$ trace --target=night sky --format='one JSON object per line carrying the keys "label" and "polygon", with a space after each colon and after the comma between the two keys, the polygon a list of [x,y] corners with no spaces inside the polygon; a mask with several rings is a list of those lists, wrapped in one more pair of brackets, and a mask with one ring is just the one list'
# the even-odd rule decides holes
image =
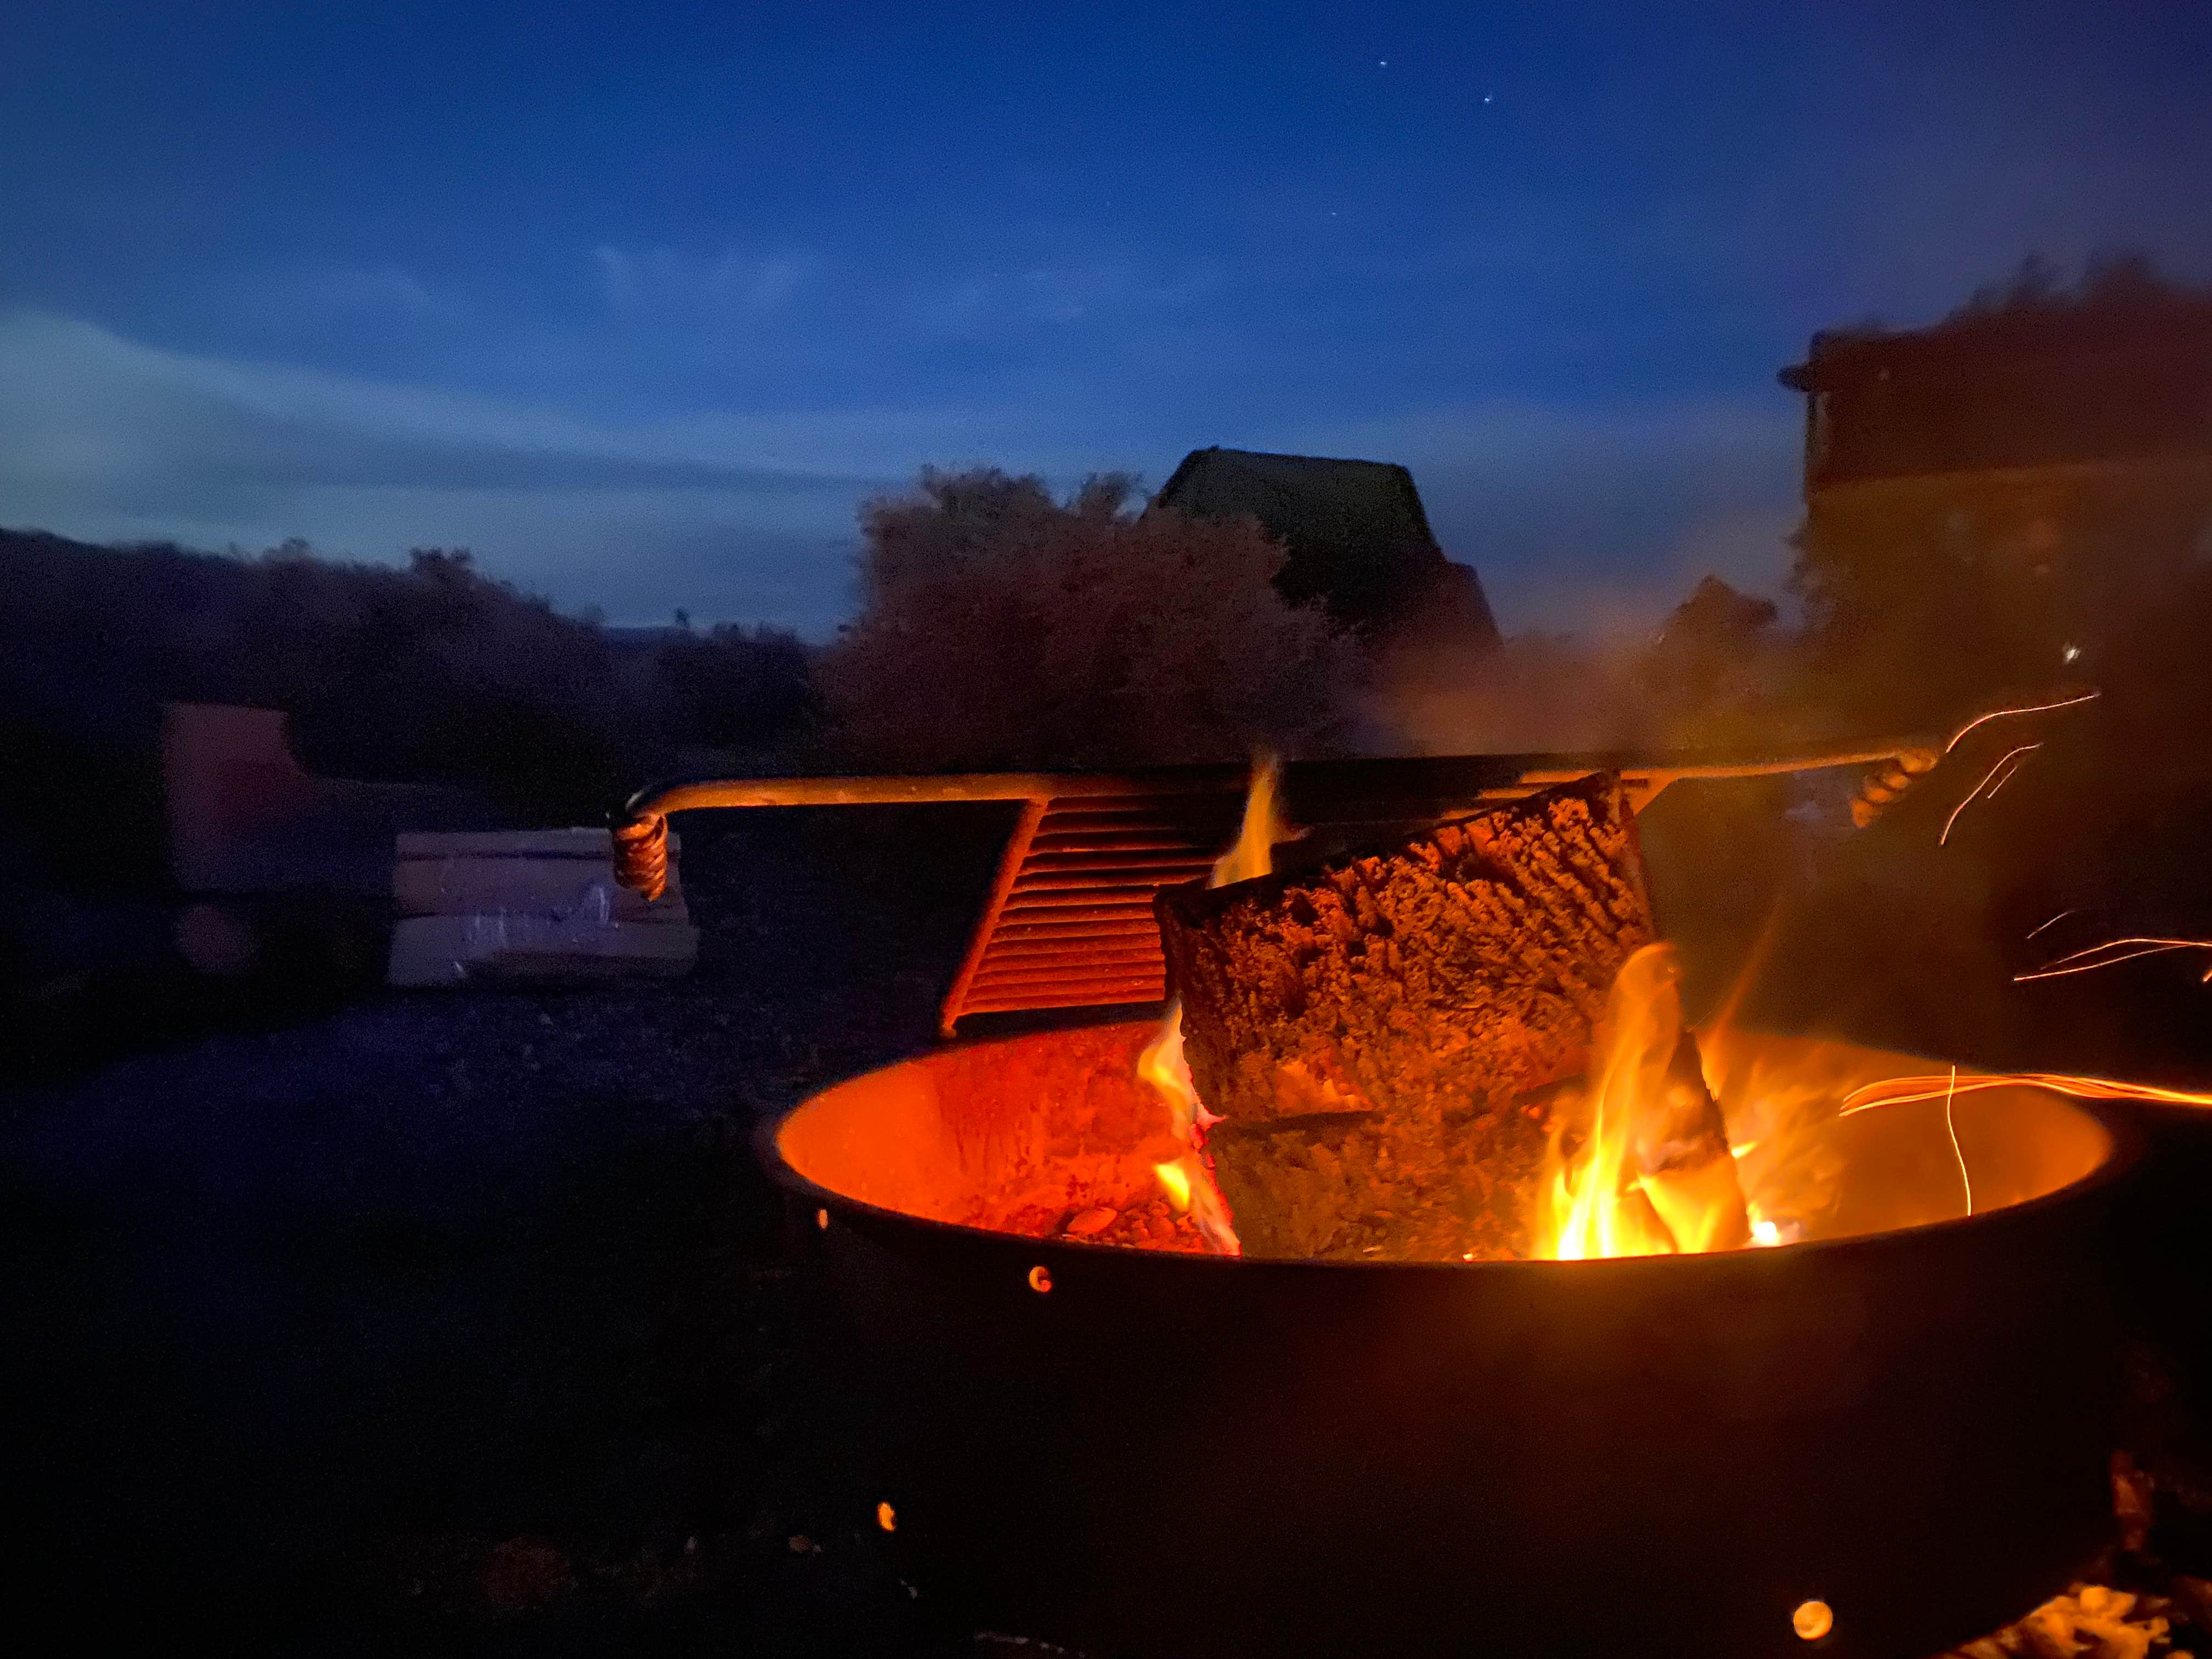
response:
{"label": "night sky", "polygon": [[1772,379],[1819,326],[1930,319],[2035,250],[2069,267],[2100,247],[2139,245],[2183,276],[2212,272],[2212,4],[1997,3],[1097,6],[246,4],[14,7],[0,27],[0,525],[255,550],[299,535],[328,555],[390,561],[414,544],[471,545],[490,572],[614,620],[775,620],[822,635],[846,612],[856,501],[933,464],[993,463],[1069,483],[1092,469],[1132,468],[1156,488],[1187,450],[1208,443],[1401,461],[1413,468],[1447,552],[1478,566],[1508,629],[1647,615],[1710,569],[1774,591],[1795,520],[1800,407]]}

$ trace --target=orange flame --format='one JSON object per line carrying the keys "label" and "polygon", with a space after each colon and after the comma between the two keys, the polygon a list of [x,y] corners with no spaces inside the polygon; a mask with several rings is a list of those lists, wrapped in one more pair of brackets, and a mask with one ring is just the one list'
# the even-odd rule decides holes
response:
{"label": "orange flame", "polygon": [[[1711,1095],[1682,1022],[1679,964],[1672,946],[1654,944],[1638,951],[1624,964],[1609,994],[1580,1112],[1563,1115],[1541,1171],[1531,1255],[1559,1260],[1708,1251],[1749,1243],[1755,1236],[1718,1108]],[[1573,1126],[1583,1132],[1571,1152],[1566,1137]]]}
{"label": "orange flame", "polygon": [[1263,750],[1255,754],[1238,838],[1213,866],[1207,884],[1212,889],[1272,873],[1272,848],[1277,842],[1291,838],[1292,832],[1277,811],[1276,799],[1280,763],[1273,754]]}
{"label": "orange flame", "polygon": [[[2212,1092],[2081,1075],[2033,1072],[1968,1074],[1951,1066],[1942,1072],[1868,1078],[1866,1054],[1845,1043],[1800,1039],[1784,1043],[1737,1041],[1724,1023],[1699,1030],[1701,1073],[1724,1122],[1737,1197],[1724,1189],[1709,1163],[1700,1172],[1711,1184],[1687,1194],[1704,1202],[1685,1212],[1648,1159],[1649,1123],[1668,1118],[1650,1104],[1671,1013],[1663,964],[1638,953],[1624,969],[1609,1002],[1582,1110],[1554,1140],[1542,1175],[1532,1255],[1565,1260],[1789,1243],[1818,1231],[1834,1206],[1843,1172],[1838,1149],[1823,1125],[1884,1107],[1940,1103],[1947,1149],[1956,1165],[1964,1214],[1982,1207],[1954,1113],[1956,1103],[1973,1093],[2025,1086],[2081,1098],[2127,1101],[2198,1109],[2212,1109]],[[1711,1224],[1738,1201],[1746,1228],[1730,1244]]]}
{"label": "orange flame", "polygon": [[1178,1212],[1188,1213],[1210,1247],[1220,1255],[1241,1254],[1230,1212],[1215,1183],[1203,1151],[1205,1127],[1217,1119],[1206,1113],[1193,1084],[1182,1051],[1179,1004],[1170,1006],[1158,1036],[1139,1054],[1138,1076],[1161,1096],[1169,1107],[1171,1128],[1188,1150],[1175,1159],[1154,1164],[1154,1174]]}
{"label": "orange flame", "polygon": [[1200,1101],[1183,1056],[1179,1005],[1171,1005],[1158,1036],[1139,1055],[1137,1075],[1162,1097],[1169,1109],[1171,1129],[1188,1149],[1175,1159],[1153,1164],[1154,1173],[1177,1212],[1188,1213],[1210,1247],[1220,1255],[1242,1253],[1228,1207],[1215,1184],[1203,1152],[1205,1126],[1213,1120]]}
{"label": "orange flame", "polygon": [[1180,1161],[1159,1163],[1154,1165],[1154,1172],[1178,1212],[1188,1212],[1191,1206],[1194,1191],[1189,1174]]}
{"label": "orange flame", "polygon": [[[1180,1002],[1170,1002],[1158,1036],[1139,1055],[1137,1074],[1166,1100],[1174,1132],[1191,1150],[1177,1159],[1153,1166],[1157,1178],[1178,1211],[1188,1212],[1206,1239],[1219,1254],[1241,1253],[1228,1207],[1213,1181],[1203,1152],[1205,1128],[1218,1119],[1206,1110],[1191,1079],[1183,1052]],[[1272,847],[1293,834],[1275,807],[1279,768],[1276,757],[1264,751],[1255,756],[1238,838],[1213,866],[1207,884],[1213,888],[1272,873]]]}

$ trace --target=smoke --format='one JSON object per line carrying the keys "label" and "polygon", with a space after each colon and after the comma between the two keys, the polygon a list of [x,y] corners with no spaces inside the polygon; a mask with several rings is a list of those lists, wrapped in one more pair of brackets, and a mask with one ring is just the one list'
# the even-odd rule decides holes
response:
{"label": "smoke", "polygon": [[1425,752],[1656,753],[1699,749],[1786,746],[1817,721],[1802,696],[1807,641],[1802,629],[1783,629],[1775,602],[1740,591],[1709,574],[1656,627],[1632,613],[1594,611],[1585,629],[1576,633],[1521,633],[1479,659],[1419,636],[1383,643],[1368,691],[1368,718],[1403,747]]}
{"label": "smoke", "polygon": [[1416,650],[1384,654],[1366,694],[1366,720],[1387,735],[1386,745],[1400,752],[1447,754],[1603,751],[1634,748],[1639,726],[1632,690],[1636,653],[1632,647],[1557,635],[1522,635],[1476,664],[1454,663],[1445,653]]}

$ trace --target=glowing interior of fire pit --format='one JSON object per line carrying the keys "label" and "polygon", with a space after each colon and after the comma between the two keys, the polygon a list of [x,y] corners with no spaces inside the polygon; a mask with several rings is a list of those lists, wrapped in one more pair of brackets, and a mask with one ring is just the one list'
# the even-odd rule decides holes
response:
{"label": "glowing interior of fire pit", "polygon": [[[787,1117],[776,1136],[781,1156],[799,1175],[836,1194],[912,1216],[997,1231],[1158,1249],[1206,1250],[1206,1242],[1158,1173],[1186,1154],[1158,1092],[1138,1077],[1137,1060],[1158,1027],[1118,1023],[952,1048],[868,1073],[817,1094]],[[1879,1085],[1932,1074],[1927,1060],[1848,1045],[1729,1030],[1700,1033],[1706,1079],[1724,1114],[1755,1246],[1840,1237],[1928,1224],[2027,1201],[2088,1176],[2112,1154],[2111,1137],[2097,1119],[2049,1090],[1962,1076],[1955,1091],[1946,1087],[1948,1067],[1933,1067],[1934,1088],[1887,1091],[1919,1096],[1851,1111],[1845,1103],[1883,1097]]]}

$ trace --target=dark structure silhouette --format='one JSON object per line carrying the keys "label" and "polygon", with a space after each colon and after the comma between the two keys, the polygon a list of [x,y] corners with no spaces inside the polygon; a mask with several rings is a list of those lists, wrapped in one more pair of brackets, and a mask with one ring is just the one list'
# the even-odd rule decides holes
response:
{"label": "dark structure silhouette", "polygon": [[1292,605],[1319,602],[1335,621],[1376,645],[1412,634],[1449,640],[1466,649],[1487,651],[1500,643],[1497,625],[1474,569],[1446,559],[1432,533],[1411,473],[1395,464],[1246,452],[1212,447],[1188,454],[1150,505],[1200,519],[1255,518],[1289,550],[1275,583]]}
{"label": "dark structure silhouette", "polygon": [[2212,295],[2163,283],[2141,261],[2122,261],[2093,272],[2076,291],[2054,292],[2044,268],[2031,261],[2008,291],[1986,294],[1925,330],[1817,333],[1805,362],[1782,371],[1782,382],[1807,396],[1804,467],[1807,508],[1797,580],[1829,641],[1850,654],[1868,679],[1910,680],[1950,701],[1979,685],[2045,681],[2078,662],[2086,673],[2156,595],[2212,556]]}
{"label": "dark structure silhouette", "polygon": [[1782,383],[1807,395],[1805,473],[1808,497],[1817,502],[1855,490],[1901,487],[1914,480],[2000,474],[1993,482],[2038,484],[2052,474],[2212,472],[2212,297],[2158,288],[2127,297],[2093,289],[2078,300],[1969,309],[1930,328],[1909,332],[1832,331],[1814,335],[1806,362],[1782,371]]}

